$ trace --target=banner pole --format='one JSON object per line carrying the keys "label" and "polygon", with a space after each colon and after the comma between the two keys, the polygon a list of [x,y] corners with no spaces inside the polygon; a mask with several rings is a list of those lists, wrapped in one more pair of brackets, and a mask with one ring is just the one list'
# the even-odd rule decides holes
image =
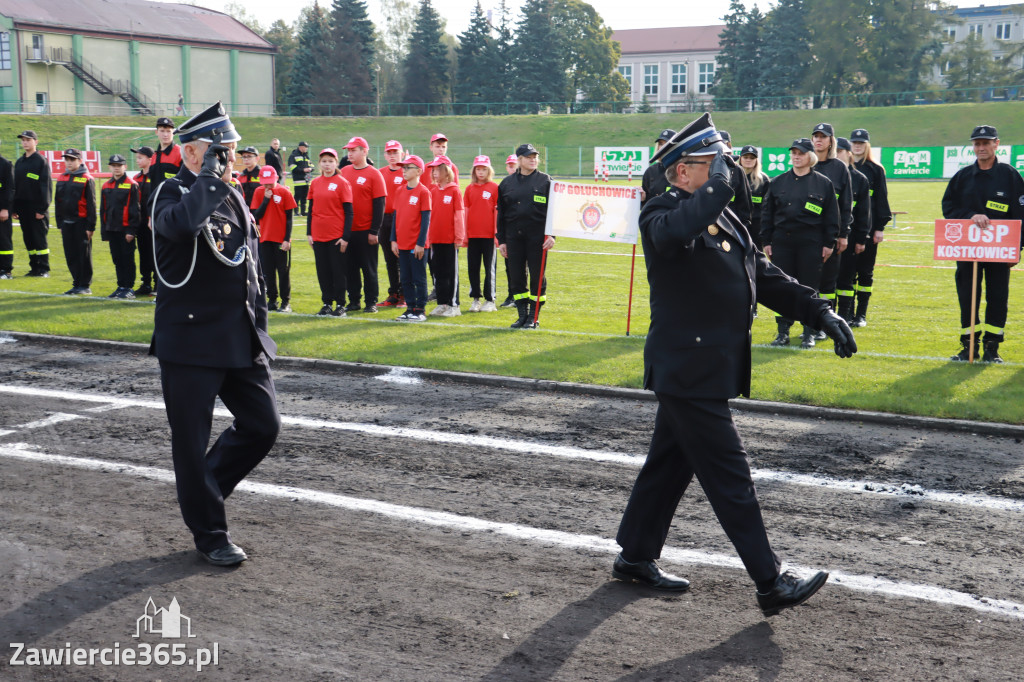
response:
{"label": "banner pole", "polygon": [[977,289],[978,261],[974,261],[972,271],[971,313],[971,321],[969,343],[969,363],[973,363],[974,359],[975,337],[975,323],[977,311]]}
{"label": "banner pole", "polygon": [[636,249],[636,245],[634,243],[632,253],[630,282],[628,303],[627,318],[626,336],[630,336],[631,312],[632,296],[634,283],[635,261]]}
{"label": "banner pole", "polygon": [[548,249],[542,249],[542,258],[537,286],[534,317],[533,322],[533,326],[536,327],[539,316],[541,292],[543,287],[546,259]]}

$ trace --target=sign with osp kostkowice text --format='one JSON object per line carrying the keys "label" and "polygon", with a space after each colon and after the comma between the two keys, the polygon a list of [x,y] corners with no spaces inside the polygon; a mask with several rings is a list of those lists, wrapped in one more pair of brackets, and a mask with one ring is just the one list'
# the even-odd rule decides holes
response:
{"label": "sign with osp kostkowice text", "polygon": [[982,229],[970,219],[937,219],[935,223],[934,260],[949,260],[1015,263],[1020,259],[1021,230],[1021,220],[1001,220],[991,221],[989,229]]}

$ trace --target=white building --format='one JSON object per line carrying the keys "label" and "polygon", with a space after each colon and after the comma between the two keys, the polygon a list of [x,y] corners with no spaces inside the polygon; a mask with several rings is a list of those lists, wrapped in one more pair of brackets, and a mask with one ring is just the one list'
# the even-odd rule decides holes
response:
{"label": "white building", "polygon": [[[944,54],[949,52],[972,35],[980,35],[988,48],[996,59],[1004,58],[1010,51],[1024,41],[1024,18],[1022,5],[995,5],[966,8],[956,8],[951,12],[942,14],[949,19],[939,28],[947,43],[944,49]],[[933,81],[943,83],[942,74],[949,65],[944,61],[933,73]],[[1024,67],[1024,59],[1017,57],[1015,66],[1019,68]]]}

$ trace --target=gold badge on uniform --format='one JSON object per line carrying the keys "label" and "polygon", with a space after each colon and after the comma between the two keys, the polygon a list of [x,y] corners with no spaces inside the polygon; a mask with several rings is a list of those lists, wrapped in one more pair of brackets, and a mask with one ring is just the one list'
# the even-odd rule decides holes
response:
{"label": "gold badge on uniform", "polygon": [[216,243],[216,248],[217,246],[218,251],[223,251],[225,245],[223,240],[219,239],[218,239]]}
{"label": "gold badge on uniform", "polygon": [[230,235],[232,229],[230,224],[226,224],[222,227],[222,231],[225,236]]}
{"label": "gold badge on uniform", "polygon": [[731,246],[729,242],[725,241],[722,244],[722,248],[727,252],[731,251]]}
{"label": "gold badge on uniform", "polygon": [[719,233],[719,227],[716,225],[709,225],[707,229],[710,235],[715,236]]}

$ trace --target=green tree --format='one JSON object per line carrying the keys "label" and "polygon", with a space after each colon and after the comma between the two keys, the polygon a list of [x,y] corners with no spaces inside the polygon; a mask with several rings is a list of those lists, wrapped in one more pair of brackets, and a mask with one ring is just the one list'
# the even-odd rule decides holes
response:
{"label": "green tree", "polygon": [[[923,81],[929,77],[933,64],[941,54],[943,43],[938,34],[939,24],[946,20],[943,14],[933,11],[934,3],[927,0],[869,0],[867,13],[871,20],[871,30],[865,34],[865,48],[861,63],[865,79],[875,93],[895,93],[919,89]],[[893,104],[895,97],[884,95],[871,99],[878,104]]]}
{"label": "green tree", "polygon": [[329,18],[330,28],[330,47],[328,55],[319,64],[322,77],[316,86],[322,102],[356,104],[361,106],[341,109],[340,113],[351,115],[369,115],[376,97],[375,80],[373,72],[375,68],[375,26],[368,17],[366,5],[363,0],[334,0]]}
{"label": "green tree", "polygon": [[289,76],[285,97],[287,105],[284,113],[291,115],[323,115],[329,112],[326,107],[314,106],[315,102],[321,101],[314,86],[323,76],[320,65],[323,56],[329,52],[330,38],[330,27],[327,15],[316,0],[313,5],[302,10],[298,23],[298,46]]}
{"label": "green tree", "polygon": [[[499,7],[499,21],[495,38],[490,44],[485,52],[482,62],[482,69],[491,77],[482,93],[482,101],[497,104],[506,102],[510,100],[511,84],[513,69],[513,41],[510,17],[505,0],[501,0]],[[504,108],[496,109],[488,107],[489,113],[504,113]]]}
{"label": "green tree", "polygon": [[450,97],[448,49],[444,41],[443,23],[429,0],[422,0],[417,15],[415,26],[410,38],[407,55],[403,63],[405,77],[404,102],[423,105],[410,107],[410,113],[417,114],[442,113],[439,107],[427,107],[426,104],[439,104],[448,102]]}
{"label": "green tree", "polygon": [[780,0],[766,17],[764,32],[764,47],[760,57],[761,73],[757,95],[766,99],[758,105],[762,108],[795,108],[797,103],[793,95],[800,94],[800,88],[805,81],[807,69],[807,57],[810,51],[810,42],[805,18],[807,10],[804,0]]}
{"label": "green tree", "polygon": [[379,80],[380,97],[382,102],[396,102],[401,101],[405,88],[405,83],[402,67],[408,47],[409,40],[416,20],[416,7],[410,0],[382,0],[380,7],[384,20],[383,30],[378,35],[376,52],[377,56],[376,75]]}
{"label": "green tree", "polygon": [[510,100],[522,104],[516,110],[537,114],[541,103],[566,103],[566,73],[564,67],[564,50],[551,48],[557,45],[560,37],[556,31],[552,15],[552,0],[526,0],[518,23],[512,52]]}
{"label": "green tree", "polygon": [[[489,24],[478,0],[472,18],[467,30],[459,36],[459,44],[456,51],[458,66],[454,89],[454,101],[461,104],[485,103],[493,76],[485,67],[489,51],[493,50],[495,41]],[[486,114],[486,107],[478,105],[457,108],[457,113]]]}
{"label": "green tree", "polygon": [[[811,42],[811,58],[805,74],[803,90],[814,94],[814,107],[836,106],[836,96],[865,88],[865,81],[860,71],[865,52],[864,36],[870,33],[872,29],[869,14],[868,0],[814,0],[812,11],[808,12],[806,20]],[[811,9],[811,1],[806,4]]]}
{"label": "green tree", "polygon": [[726,27],[720,35],[720,50],[717,60],[714,88],[715,106],[718,110],[745,109],[753,105],[749,99],[758,93],[762,70],[762,57],[764,50],[764,31],[765,17],[755,5],[749,12],[740,0],[732,0],[729,13],[725,18]]}
{"label": "green tree", "polygon": [[287,101],[286,94],[291,77],[291,71],[298,47],[298,38],[295,29],[287,24],[282,20],[278,19],[264,32],[263,37],[278,48],[278,52],[275,58],[275,91],[278,105]]}
{"label": "green tree", "polygon": [[[977,88],[995,85],[1001,76],[1005,76],[1005,67],[998,63],[980,35],[973,33],[947,53],[944,79],[949,89]],[[969,96],[965,93],[955,98],[963,99]]]}
{"label": "green tree", "polygon": [[593,7],[582,0],[553,0],[551,7],[553,29],[558,37],[555,44],[560,45],[567,89],[564,98],[573,104],[573,111],[580,111],[580,106],[574,103],[579,97],[585,102],[610,102],[601,108],[610,110],[616,103],[620,104],[626,100],[629,92],[628,81],[616,70],[621,53],[621,46],[611,39],[612,31]]}

